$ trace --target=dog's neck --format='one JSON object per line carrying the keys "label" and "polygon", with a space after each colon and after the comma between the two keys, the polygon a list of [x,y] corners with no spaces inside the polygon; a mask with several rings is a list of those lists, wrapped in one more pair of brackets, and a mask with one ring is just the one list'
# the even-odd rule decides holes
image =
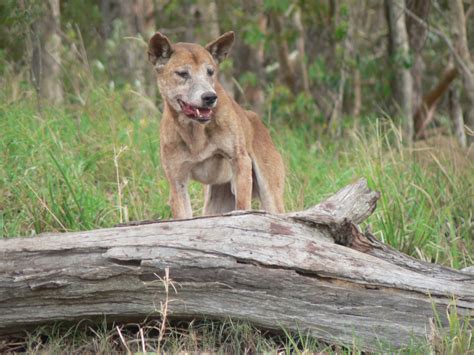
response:
{"label": "dog's neck", "polygon": [[219,116],[223,114],[221,108],[224,107],[229,99],[228,95],[220,84],[221,83],[216,83],[216,91],[219,98],[216,106],[214,106],[212,120],[209,122],[204,124],[196,121],[188,117],[182,112],[178,112],[165,100],[163,116],[170,116],[179,128],[178,133],[183,141],[190,150],[197,153],[205,148],[205,147],[209,142],[208,137],[210,132],[219,126]]}

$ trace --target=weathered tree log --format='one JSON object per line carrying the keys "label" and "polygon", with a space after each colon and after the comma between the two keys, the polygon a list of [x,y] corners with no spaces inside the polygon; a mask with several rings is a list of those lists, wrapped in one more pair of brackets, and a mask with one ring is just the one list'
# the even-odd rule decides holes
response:
{"label": "weathered tree log", "polygon": [[474,307],[474,276],[413,259],[379,242],[368,233],[363,234],[357,225],[367,218],[374,210],[379,195],[367,188],[365,180],[348,186],[317,206],[301,212],[275,215],[259,211],[236,212],[229,215],[152,223],[73,233],[51,234],[37,237],[0,240],[0,335],[7,335],[42,324],[63,320],[73,321],[85,319],[102,320],[104,315],[110,320],[117,319],[135,321],[150,316],[159,316],[159,306],[166,296],[163,283],[158,279],[167,267],[178,293],[170,292],[168,317],[194,317],[243,319],[268,328],[283,328],[310,334],[326,341],[351,344],[354,339],[364,349],[378,349],[380,343],[399,348],[414,338],[426,338],[435,309],[443,324],[447,325],[446,306],[455,298],[459,315],[472,314]]}

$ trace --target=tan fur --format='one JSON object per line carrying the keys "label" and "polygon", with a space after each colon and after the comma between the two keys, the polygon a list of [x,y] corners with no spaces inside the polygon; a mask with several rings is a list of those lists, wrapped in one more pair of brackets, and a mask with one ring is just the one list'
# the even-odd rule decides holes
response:
{"label": "tan fur", "polygon": [[[263,209],[278,213],[283,212],[284,166],[280,155],[275,148],[267,129],[255,113],[241,108],[225,91],[217,79],[218,62],[226,56],[235,36],[229,31],[204,48],[196,44],[182,43],[171,44],[167,38],[160,33],[156,33],[150,41],[149,48],[149,58],[156,68],[158,85],[164,101],[164,110],[160,126],[161,154],[162,165],[170,185],[170,205],[175,219],[192,217],[191,205],[187,189],[188,182],[193,179],[206,185],[204,215],[217,214],[234,210],[247,210],[251,208],[252,195],[259,198]],[[217,94],[217,103],[212,109],[213,114],[208,122],[201,123],[185,115],[181,109],[178,99],[199,106],[199,95],[206,90]],[[178,74],[185,69],[189,74],[189,79],[183,79]],[[210,75],[210,71],[215,71],[214,75]]]}

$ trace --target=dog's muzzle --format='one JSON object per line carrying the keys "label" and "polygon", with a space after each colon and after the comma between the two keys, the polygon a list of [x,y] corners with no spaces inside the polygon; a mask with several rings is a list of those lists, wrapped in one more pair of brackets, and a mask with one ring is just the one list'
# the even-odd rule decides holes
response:
{"label": "dog's muzzle", "polygon": [[[213,112],[212,108],[208,107],[198,107],[187,103],[179,99],[178,98],[178,102],[180,106],[183,113],[188,117],[202,123],[205,123],[211,120]],[[218,97],[214,94],[215,95],[215,99],[213,99],[213,104],[217,98]]]}

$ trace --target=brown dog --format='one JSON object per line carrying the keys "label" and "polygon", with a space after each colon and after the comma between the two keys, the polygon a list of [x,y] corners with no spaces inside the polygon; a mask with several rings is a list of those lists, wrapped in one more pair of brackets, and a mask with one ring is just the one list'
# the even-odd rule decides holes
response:
{"label": "brown dog", "polygon": [[187,186],[190,178],[206,184],[204,215],[223,213],[234,210],[246,210],[251,208],[251,201],[253,196],[260,198],[263,209],[279,213],[283,212],[284,168],[281,157],[275,148],[267,129],[254,112],[242,109],[225,91],[217,79],[218,64],[226,57],[234,41],[234,32],[227,32],[206,46],[188,43],[171,43],[166,36],[158,32],[149,41],[149,59],[156,69],[158,86],[164,101],[164,109],[160,127],[161,161],[170,186],[170,203],[174,219],[193,217]]}

